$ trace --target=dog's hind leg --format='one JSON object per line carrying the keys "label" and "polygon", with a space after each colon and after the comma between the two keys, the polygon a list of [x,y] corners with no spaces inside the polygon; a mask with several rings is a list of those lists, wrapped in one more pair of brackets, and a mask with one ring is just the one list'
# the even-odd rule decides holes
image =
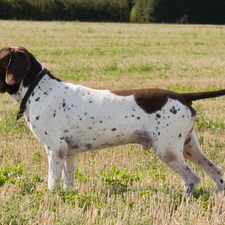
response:
{"label": "dog's hind leg", "polygon": [[184,145],[184,157],[195,164],[203,169],[212,179],[215,183],[217,186],[218,191],[220,191],[224,190],[224,184],[223,173],[222,169],[213,163],[205,156],[200,147],[197,139],[194,133],[194,131],[193,130],[190,137],[190,141]]}
{"label": "dog's hind leg", "polygon": [[49,147],[51,148],[47,148],[48,156],[49,169],[48,176],[48,186],[49,190],[53,190],[56,185],[59,185],[60,179],[60,178],[66,157],[67,157],[68,147],[67,143],[62,143],[61,141],[60,145],[61,146],[57,148],[55,147],[56,148]]}
{"label": "dog's hind leg", "polygon": [[62,175],[64,183],[64,189],[68,188],[72,188],[74,184],[75,168],[75,166],[76,154],[68,154],[64,163],[63,169],[62,171]]}
{"label": "dog's hind leg", "polygon": [[188,194],[192,193],[195,189],[200,180],[199,176],[193,171],[185,161],[183,155],[183,141],[179,141],[171,143],[173,142],[164,144],[160,143],[159,143],[154,147],[160,159],[164,162],[172,169],[178,173],[181,177],[184,183],[184,191]]}

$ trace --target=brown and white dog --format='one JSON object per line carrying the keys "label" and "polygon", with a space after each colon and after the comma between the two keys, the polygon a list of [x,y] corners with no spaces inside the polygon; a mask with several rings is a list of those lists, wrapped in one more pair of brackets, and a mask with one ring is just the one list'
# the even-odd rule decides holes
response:
{"label": "brown and white dog", "polygon": [[185,162],[184,157],[202,168],[214,181],[219,191],[224,190],[223,171],[206,157],[201,150],[193,129],[196,116],[196,111],[191,105],[194,100],[209,98],[225,95],[225,90],[209,92],[179,94],[167,90],[155,89],[120,90],[116,91],[104,90],[95,90],[82,86],[64,82],[54,77],[51,73],[44,69],[43,65],[36,60],[34,56],[23,47],[15,46],[9,46],[0,50],[0,93],[8,92],[20,105],[20,112],[17,117],[24,115],[31,131],[43,144],[48,154],[49,167],[48,182],[48,189],[53,190],[55,183],[59,181],[62,173],[65,188],[73,185],[76,154],[81,152],[104,148],[132,143],[142,145],[143,149],[149,149],[153,147],[160,159],[180,175],[184,183],[184,189],[186,193],[191,193],[196,187],[200,180],[199,176]]}

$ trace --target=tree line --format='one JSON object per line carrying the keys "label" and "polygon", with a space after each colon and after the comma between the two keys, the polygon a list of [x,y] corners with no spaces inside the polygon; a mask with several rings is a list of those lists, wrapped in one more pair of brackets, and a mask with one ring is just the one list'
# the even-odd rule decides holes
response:
{"label": "tree line", "polygon": [[9,20],[15,19],[16,20],[36,20],[41,21],[52,20],[75,21],[104,22],[116,22],[155,23],[175,23],[218,24],[225,24],[225,0],[0,0],[0,19]]}

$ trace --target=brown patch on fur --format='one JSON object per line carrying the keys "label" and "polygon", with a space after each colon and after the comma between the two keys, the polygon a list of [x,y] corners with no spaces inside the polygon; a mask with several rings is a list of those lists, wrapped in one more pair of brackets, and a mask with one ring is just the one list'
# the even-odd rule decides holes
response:
{"label": "brown patch on fur", "polygon": [[192,113],[192,116],[196,115],[196,111],[191,107],[191,102],[186,100],[182,94],[180,94],[166,90],[160,89],[156,89],[152,88],[154,89],[144,89],[124,90],[118,90],[110,91],[114,94],[120,96],[128,96],[133,95],[137,104],[147,113],[150,114],[162,109],[163,106],[167,103],[168,99],[168,98],[180,101],[180,102],[188,107]]}
{"label": "brown patch on fur", "polygon": [[65,150],[60,149],[58,153],[58,155],[61,159],[65,159],[67,154],[67,151]]}
{"label": "brown patch on fur", "polygon": [[152,146],[152,141],[150,136],[147,132],[143,132],[137,131],[133,134],[132,139],[133,139],[133,143],[134,143],[142,145],[142,148],[145,150],[149,150]]}
{"label": "brown patch on fur", "polygon": [[172,152],[167,150],[166,152],[166,156],[165,161],[168,162],[176,161],[177,160],[177,156]]}
{"label": "brown patch on fur", "polygon": [[188,136],[184,143],[186,146],[191,140],[191,135],[189,138]]}

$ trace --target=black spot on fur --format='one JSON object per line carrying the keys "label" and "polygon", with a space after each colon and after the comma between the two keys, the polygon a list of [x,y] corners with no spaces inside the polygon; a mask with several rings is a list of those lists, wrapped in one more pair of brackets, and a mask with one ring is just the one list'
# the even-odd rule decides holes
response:
{"label": "black spot on fur", "polygon": [[118,129],[114,128],[110,131],[116,131]]}
{"label": "black spot on fur", "polygon": [[185,153],[191,157],[193,156],[188,152]]}
{"label": "black spot on fur", "polygon": [[87,144],[85,145],[88,149],[92,149],[92,144]]}
{"label": "black spot on fur", "polygon": [[39,97],[34,100],[37,102],[40,100],[40,97]]}
{"label": "black spot on fur", "polygon": [[45,132],[45,135],[47,135],[47,132]]}
{"label": "black spot on fur", "polygon": [[141,117],[137,117],[137,120],[141,119],[139,118]]}
{"label": "black spot on fur", "polygon": [[78,145],[74,144],[70,146],[72,150],[73,149],[78,149],[80,147]]}
{"label": "black spot on fur", "polygon": [[158,118],[162,117],[161,116],[161,115],[157,113],[156,116]]}
{"label": "black spot on fur", "polygon": [[220,183],[224,184],[222,183],[224,183],[223,179],[220,179]]}
{"label": "black spot on fur", "polygon": [[171,113],[176,114],[177,112],[176,108],[173,106],[170,110]]}
{"label": "black spot on fur", "polygon": [[40,116],[38,116],[37,115],[36,120],[39,120]]}
{"label": "black spot on fur", "polygon": [[108,146],[109,144],[110,143],[106,142],[105,143],[100,146]]}

